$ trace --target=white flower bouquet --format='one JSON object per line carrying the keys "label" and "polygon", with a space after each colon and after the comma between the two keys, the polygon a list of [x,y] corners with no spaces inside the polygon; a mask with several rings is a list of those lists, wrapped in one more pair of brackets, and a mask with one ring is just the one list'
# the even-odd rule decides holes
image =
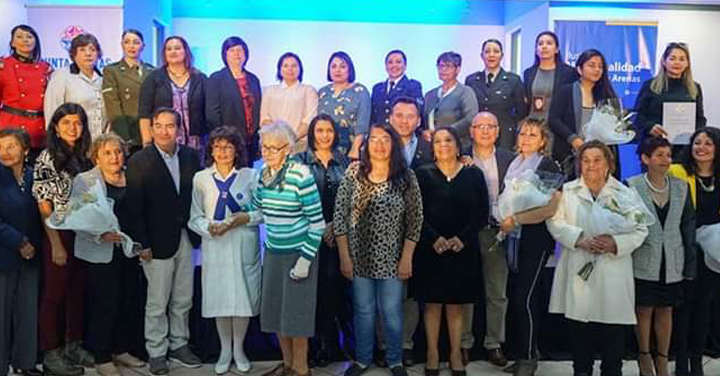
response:
{"label": "white flower bouquet", "polygon": [[126,257],[132,257],[138,254],[140,245],[136,243],[127,235],[121,232],[119,222],[113,211],[114,200],[106,196],[102,186],[98,183],[88,185],[81,179],[75,179],[69,202],[66,211],[54,211],[46,221],[47,226],[53,229],[85,232],[99,241],[101,235],[107,232],[119,233],[123,240],[121,244]]}
{"label": "white flower bouquet", "polygon": [[[622,194],[602,196],[594,202],[588,220],[588,224],[584,234],[591,237],[601,235],[617,235],[629,233],[635,230],[640,225],[651,226],[655,221],[655,216],[647,208],[644,203],[635,190],[630,190],[628,194]],[[590,276],[594,268],[599,255],[593,254],[591,258],[580,270],[578,274],[583,280],[587,280]]]}
{"label": "white flower bouquet", "polygon": [[590,120],[584,126],[585,141],[597,140],[607,145],[625,144],[633,140],[635,136],[635,132],[632,128],[629,120],[631,113],[623,117],[618,108],[609,104],[605,104],[595,108]]}
{"label": "white flower bouquet", "polygon": [[711,270],[717,273],[720,273],[720,223],[710,225],[703,225],[696,230],[696,242],[702,249],[705,255],[704,259],[707,267]]}

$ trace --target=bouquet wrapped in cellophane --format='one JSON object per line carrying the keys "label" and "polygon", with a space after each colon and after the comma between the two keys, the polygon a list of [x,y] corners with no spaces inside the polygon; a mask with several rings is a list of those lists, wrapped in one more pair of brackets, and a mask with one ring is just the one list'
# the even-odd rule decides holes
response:
{"label": "bouquet wrapped in cellophane", "polygon": [[121,232],[119,222],[113,211],[114,200],[106,195],[100,183],[96,181],[89,183],[80,178],[76,178],[73,183],[72,193],[66,211],[55,211],[47,218],[46,223],[51,229],[77,231],[87,233],[99,242],[101,235],[107,232],[114,232],[119,234],[122,239],[121,245],[124,253],[127,257],[134,257],[139,251],[140,245],[136,243],[127,235]]}
{"label": "bouquet wrapped in cellophane", "polygon": [[619,106],[614,106],[610,103],[606,103],[595,108],[590,120],[584,126],[584,141],[597,140],[607,145],[615,145],[628,143],[634,139],[635,133],[629,121],[631,114],[623,116],[622,111]]}
{"label": "bouquet wrapped in cellophane", "polygon": [[[644,202],[634,189],[630,189],[624,194],[608,195],[599,197],[593,204],[588,220],[588,225],[583,234],[590,237],[601,235],[617,235],[629,233],[635,230],[640,225],[651,226],[655,221],[655,217],[645,205]],[[592,254],[590,259],[580,270],[578,274],[583,280],[587,280],[590,276],[600,255]]]}
{"label": "bouquet wrapped in cellophane", "polygon": [[704,260],[707,267],[711,270],[717,273],[720,273],[720,223],[709,225],[703,225],[696,230],[696,242],[702,249],[705,255]]}

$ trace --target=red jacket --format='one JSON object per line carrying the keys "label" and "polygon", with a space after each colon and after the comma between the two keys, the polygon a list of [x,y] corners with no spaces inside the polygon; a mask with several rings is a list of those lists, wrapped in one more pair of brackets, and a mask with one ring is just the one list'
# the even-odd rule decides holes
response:
{"label": "red jacket", "polygon": [[[48,63],[43,61],[31,63],[25,63],[12,56],[0,58],[0,105],[23,110],[42,111],[45,91],[52,68]],[[26,130],[31,138],[31,146],[35,148],[44,147],[46,142],[46,131],[44,117],[29,117],[16,115],[0,110],[0,128],[11,127],[20,127]],[[52,116],[52,114],[45,114],[45,116]]]}

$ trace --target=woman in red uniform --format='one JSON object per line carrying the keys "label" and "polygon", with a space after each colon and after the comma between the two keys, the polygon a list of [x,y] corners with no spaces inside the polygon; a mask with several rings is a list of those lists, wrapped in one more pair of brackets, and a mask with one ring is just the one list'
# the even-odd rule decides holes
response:
{"label": "woman in red uniform", "polygon": [[32,27],[25,25],[16,25],[11,32],[10,50],[12,55],[0,59],[0,128],[13,127],[20,127],[26,130],[31,138],[31,150],[28,156],[33,160],[45,146],[46,132],[43,110],[44,93],[52,69],[49,64],[41,60],[41,50],[39,37]]}

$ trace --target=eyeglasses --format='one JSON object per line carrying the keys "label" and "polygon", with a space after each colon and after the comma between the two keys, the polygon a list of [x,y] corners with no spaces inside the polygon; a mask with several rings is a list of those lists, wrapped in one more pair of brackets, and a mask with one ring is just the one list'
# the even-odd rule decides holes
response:
{"label": "eyeglasses", "polygon": [[277,154],[281,152],[282,150],[288,146],[287,142],[286,144],[283,145],[278,147],[274,147],[270,146],[262,145],[261,148],[262,153],[271,154]]}
{"label": "eyeglasses", "polygon": [[471,125],[471,128],[476,129],[478,129],[482,131],[486,131],[493,130],[499,127],[495,124],[481,124],[479,125]]}
{"label": "eyeglasses", "polygon": [[687,48],[688,46],[688,44],[684,42],[671,42],[667,44],[667,47],[670,48],[676,47]]}

